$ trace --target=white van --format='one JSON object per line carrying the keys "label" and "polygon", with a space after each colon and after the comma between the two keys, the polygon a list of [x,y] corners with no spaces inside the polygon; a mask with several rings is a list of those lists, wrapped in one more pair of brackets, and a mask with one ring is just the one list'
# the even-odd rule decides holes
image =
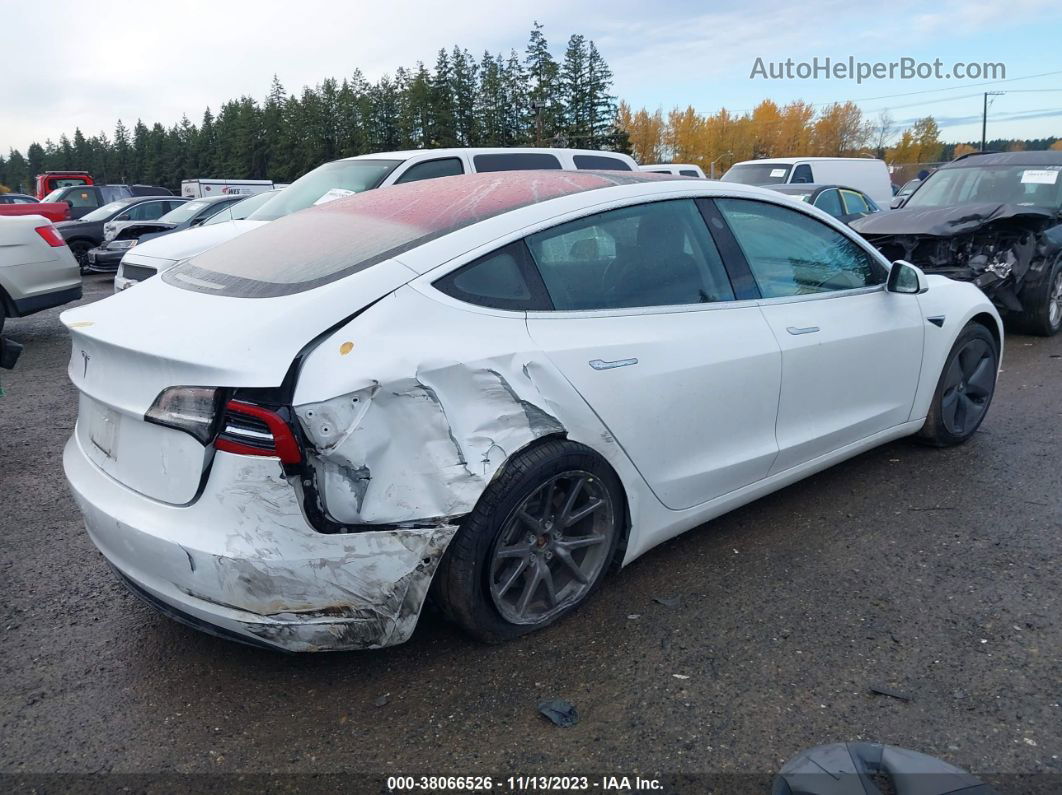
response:
{"label": "white van", "polygon": [[721,177],[722,181],[761,186],[790,183],[804,183],[840,185],[861,190],[883,207],[889,207],[893,195],[891,181],[887,165],[881,159],[863,158],[793,157],[753,160],[736,163]]}
{"label": "white van", "polygon": [[365,191],[408,182],[469,173],[520,170],[596,170],[636,172],[640,169],[632,157],[621,153],[591,150],[540,148],[447,148],[374,153],[333,161],[317,167],[273,195],[240,220],[230,220],[169,234],[136,246],[123,256],[115,281],[116,292],[168,269],[181,260],[191,257],[266,223],[300,210]]}
{"label": "white van", "polygon": [[664,163],[656,164],[640,165],[640,170],[646,172],[667,174],[699,178],[704,179],[706,176],[701,168],[694,164]]}
{"label": "white van", "polygon": [[182,181],[181,190],[181,196],[189,198],[199,198],[229,195],[253,195],[274,189],[274,183],[269,180],[239,180],[217,179],[191,179]]}

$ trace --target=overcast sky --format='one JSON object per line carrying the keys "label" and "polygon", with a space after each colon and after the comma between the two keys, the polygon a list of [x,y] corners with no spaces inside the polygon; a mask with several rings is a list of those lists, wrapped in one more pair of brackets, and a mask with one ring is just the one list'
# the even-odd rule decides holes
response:
{"label": "overcast sky", "polygon": [[[561,57],[568,35],[578,32],[594,40],[615,72],[615,93],[636,107],[662,108],[691,105],[703,112],[749,109],[765,97],[783,103],[797,98],[820,104],[852,98],[873,118],[884,108],[901,124],[932,113],[949,141],[980,139],[981,91],[1006,90],[990,107],[988,138],[1062,136],[1062,4],[1054,0],[1010,0],[987,3],[964,0],[899,0],[868,4],[839,0],[758,0],[736,8],[733,3],[639,0],[510,2],[458,0],[449,3],[244,0],[157,3],[102,0],[60,5],[22,0],[4,0],[0,9],[7,54],[0,79],[0,152],[82,129],[86,135],[113,130],[118,117],[131,127],[137,118],[170,126],[185,113],[197,124],[205,108],[244,94],[263,98],[275,72],[290,93],[329,76],[342,77],[359,67],[370,80],[421,59],[431,67],[438,49],[459,44],[476,54],[525,48],[532,20],[540,20],[556,57]],[[749,79],[755,59],[809,61],[814,57],[888,62],[906,56],[925,61],[1003,62],[1008,82],[982,86],[982,80],[873,80],[862,84],[836,79],[782,80]]]}

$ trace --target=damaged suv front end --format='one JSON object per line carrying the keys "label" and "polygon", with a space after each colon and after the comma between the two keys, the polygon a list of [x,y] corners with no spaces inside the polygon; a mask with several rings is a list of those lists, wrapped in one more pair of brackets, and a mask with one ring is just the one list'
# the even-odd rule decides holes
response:
{"label": "damaged suv front end", "polygon": [[1055,334],[1062,325],[1062,168],[1062,152],[1022,152],[968,156],[955,161],[932,174],[900,209],[858,219],[850,225],[891,260],[905,259],[926,271],[977,284],[1003,313],[1030,332],[1046,335]]}

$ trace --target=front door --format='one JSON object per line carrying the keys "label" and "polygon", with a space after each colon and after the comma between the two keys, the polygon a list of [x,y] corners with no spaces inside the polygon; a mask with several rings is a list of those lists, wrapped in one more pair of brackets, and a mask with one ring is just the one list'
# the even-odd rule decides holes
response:
{"label": "front door", "polygon": [[739,245],[747,265],[761,292],[761,310],[782,350],[782,376],[777,427],[779,453],[770,474],[778,473],[908,421],[921,369],[924,325],[918,302],[909,296],[885,292],[886,268],[878,259],[844,234],[808,214],[771,203],[741,199],[719,199],[717,205]]}

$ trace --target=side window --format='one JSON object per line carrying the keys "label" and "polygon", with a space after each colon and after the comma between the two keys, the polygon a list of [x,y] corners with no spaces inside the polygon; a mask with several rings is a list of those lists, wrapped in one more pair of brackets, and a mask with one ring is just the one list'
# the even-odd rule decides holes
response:
{"label": "side window", "polygon": [[611,170],[630,171],[632,170],[629,164],[621,159],[612,157],[595,155],[574,155],[573,159],[576,169],[583,170]]}
{"label": "side window", "polygon": [[844,190],[840,191],[843,198],[847,214],[869,214],[871,211],[866,202],[861,195],[853,191]]}
{"label": "side window", "polygon": [[825,224],[798,211],[758,201],[739,199],[719,199],[717,204],[739,244],[764,298],[783,297],[860,288],[885,283],[887,270],[852,240]]}
{"label": "side window", "polygon": [[401,184],[416,181],[454,175],[459,175],[465,173],[460,158],[443,158],[423,161],[410,166],[402,175],[397,178],[395,184]]}
{"label": "side window", "polygon": [[832,216],[839,217],[844,214],[844,212],[837,189],[828,189],[821,193],[814,203],[815,206]]}
{"label": "side window", "polygon": [[699,178],[701,176],[696,171],[689,169],[679,169],[679,175],[683,176]]}
{"label": "side window", "polygon": [[156,201],[158,202],[148,202],[136,205],[123,214],[122,220],[145,221],[157,219],[167,211],[168,202]]}
{"label": "side window", "polygon": [[95,191],[88,189],[76,189],[67,192],[63,200],[69,202],[72,207],[77,208],[95,208],[100,206]]}
{"label": "side window", "polygon": [[446,275],[433,283],[435,288],[456,299],[480,306],[520,311],[549,308],[549,303],[538,281],[523,241],[518,241],[486,255]]}
{"label": "side window", "polygon": [[733,300],[734,294],[717,248],[693,200],[669,200],[625,207],[576,220],[530,236],[526,241],[556,310],[587,310],[695,304]]}
{"label": "side window", "polygon": [[813,183],[814,181],[811,166],[807,164],[799,164],[794,169],[791,181],[793,183]]}
{"label": "side window", "polygon": [[473,163],[477,172],[489,172],[515,170],[554,169],[558,170],[562,168],[558,159],[552,154],[540,153],[516,153],[481,154],[474,156]]}

